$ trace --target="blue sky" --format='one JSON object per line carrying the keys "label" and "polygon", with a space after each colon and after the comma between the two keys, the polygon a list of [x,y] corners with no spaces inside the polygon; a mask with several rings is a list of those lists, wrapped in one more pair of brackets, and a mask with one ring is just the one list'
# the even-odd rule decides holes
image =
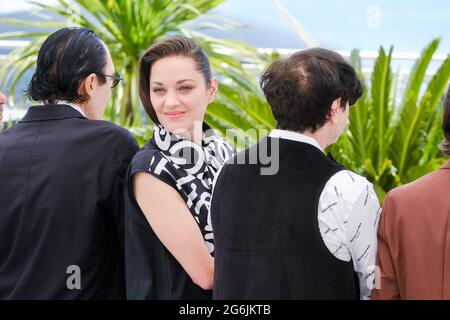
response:
{"label": "blue sky", "polygon": [[[319,45],[338,50],[349,50],[353,48],[359,48],[363,50],[376,50],[382,45],[386,47],[394,44],[397,51],[420,52],[423,47],[436,37],[441,37],[441,44],[438,51],[444,53],[450,53],[450,1],[440,0],[369,0],[314,0],[279,0],[287,10],[302,26],[305,31],[317,41]],[[253,41],[258,46],[264,46],[264,39],[270,39],[271,43],[297,48],[301,43],[285,19],[277,11],[271,0],[228,0],[214,11],[221,14],[239,20],[260,31]],[[279,31],[271,33],[272,28]]]}
{"label": "blue sky", "polygon": [[[444,0],[328,0],[278,0],[301,25],[306,32],[321,46],[339,50],[349,50],[355,48],[363,50],[376,50],[382,45],[386,47],[395,44],[395,51],[418,52],[434,38],[441,37],[441,44],[437,52],[444,53],[450,53],[450,1]],[[214,10],[215,14],[238,20],[247,25],[247,28],[217,34],[246,41],[258,47],[274,47],[297,48],[303,47],[303,43],[295,33],[284,17],[279,14],[271,0],[227,0]],[[27,8],[24,0],[0,0],[0,15],[16,10],[22,10]],[[56,2],[53,0],[40,0],[44,2]]]}

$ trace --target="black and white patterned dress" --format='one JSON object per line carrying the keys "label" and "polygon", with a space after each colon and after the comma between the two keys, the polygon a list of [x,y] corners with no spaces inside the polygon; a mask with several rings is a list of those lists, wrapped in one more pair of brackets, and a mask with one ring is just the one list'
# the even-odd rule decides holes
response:
{"label": "black and white patterned dress", "polygon": [[131,186],[131,176],[138,172],[146,172],[166,183],[175,189],[185,202],[190,212],[198,224],[210,254],[214,255],[214,245],[210,213],[210,205],[212,188],[215,176],[224,163],[233,156],[234,152],[224,139],[215,134],[209,127],[204,126],[204,135],[201,146],[165,130],[162,126],[158,125],[154,128],[153,138],[135,155],[130,166],[126,182],[127,188],[125,197],[126,215],[126,231],[125,235],[126,255],[127,297],[132,299],[210,299],[211,293],[202,289],[193,283],[191,279],[176,260],[157,238],[135,200]]}

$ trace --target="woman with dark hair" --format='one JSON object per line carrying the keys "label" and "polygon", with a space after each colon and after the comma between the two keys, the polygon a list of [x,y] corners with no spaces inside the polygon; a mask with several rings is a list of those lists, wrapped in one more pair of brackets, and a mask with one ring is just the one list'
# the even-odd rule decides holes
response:
{"label": "woman with dark hair", "polygon": [[140,66],[140,96],[146,111],[155,124],[153,137],[133,159],[128,172],[126,195],[126,261],[127,295],[128,299],[210,299],[214,273],[213,260],[214,245],[209,210],[213,181],[219,169],[233,154],[232,148],[203,122],[206,108],[215,98],[218,85],[217,80],[211,77],[211,69],[207,57],[201,48],[191,39],[181,36],[175,36],[154,44],[142,56]]}
{"label": "woman with dark hair", "polygon": [[0,135],[0,299],[125,299],[123,245],[123,182],[127,167],[138,148],[134,139],[128,131],[108,122],[101,120],[113,87],[121,80],[114,72],[114,67],[109,51],[101,39],[93,31],[83,28],[64,28],[50,35],[44,42],[38,53],[36,69],[29,86],[28,92],[31,99],[42,104],[29,108],[22,121]]}
{"label": "woman with dark hair", "polygon": [[[378,300],[391,299],[424,300],[450,299],[450,270],[449,266],[450,248],[450,198],[448,194],[450,187],[450,161],[447,161],[441,168],[422,177],[417,180],[392,190],[387,195],[384,201],[378,232],[378,243],[377,264],[379,268],[379,283],[372,293],[372,299]],[[441,147],[443,154],[449,157],[450,153],[450,89],[448,89],[443,106],[443,116],[442,129],[445,137]]]}

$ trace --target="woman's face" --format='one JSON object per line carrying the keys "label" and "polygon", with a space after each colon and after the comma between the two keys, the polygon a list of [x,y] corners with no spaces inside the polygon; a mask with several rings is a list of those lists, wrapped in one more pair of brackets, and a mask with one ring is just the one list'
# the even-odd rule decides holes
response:
{"label": "woman's face", "polygon": [[159,121],[168,131],[179,134],[193,141],[194,133],[194,126],[201,129],[201,125],[203,121],[207,106],[210,103],[214,100],[217,87],[217,82],[214,78],[209,86],[206,80],[202,73],[198,70],[195,62],[192,58],[183,56],[171,56],[160,59],[154,62],[151,68],[150,83],[150,99]]}

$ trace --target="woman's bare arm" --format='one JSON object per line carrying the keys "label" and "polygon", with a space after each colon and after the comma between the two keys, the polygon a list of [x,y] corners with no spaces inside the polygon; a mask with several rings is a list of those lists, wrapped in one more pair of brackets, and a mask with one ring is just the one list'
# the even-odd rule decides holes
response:
{"label": "woman's bare arm", "polygon": [[198,225],[182,198],[173,188],[148,173],[138,172],[133,177],[133,188],[136,200],[158,238],[177,260],[195,283],[205,290],[212,289],[214,268],[213,263],[213,259],[207,248]]}

